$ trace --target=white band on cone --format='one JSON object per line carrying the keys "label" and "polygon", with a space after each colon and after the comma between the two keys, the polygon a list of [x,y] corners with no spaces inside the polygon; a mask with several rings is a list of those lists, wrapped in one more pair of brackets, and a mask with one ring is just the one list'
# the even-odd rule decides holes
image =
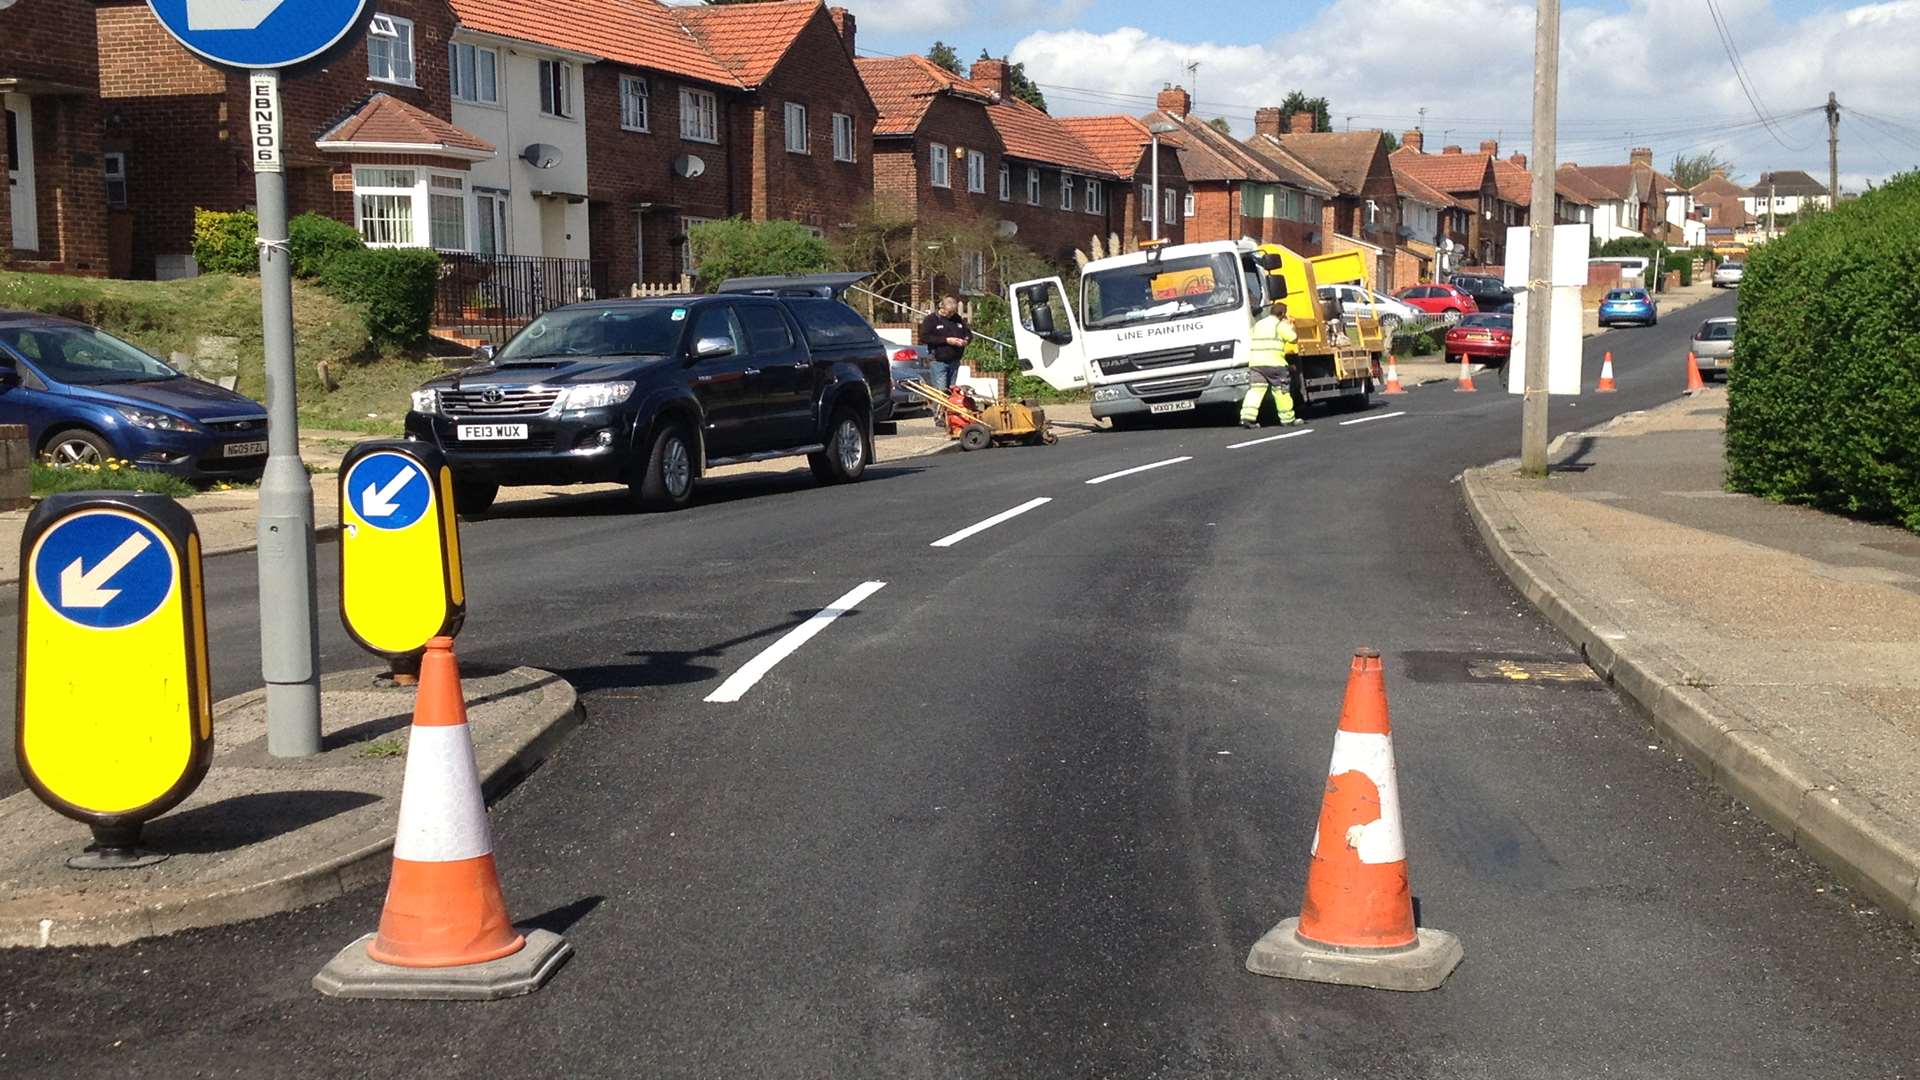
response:
{"label": "white band on cone", "polygon": [[[1378,793],[1381,816],[1373,822],[1351,826],[1346,837],[1348,846],[1356,851],[1362,864],[1383,864],[1404,861],[1405,852],[1392,743],[1389,735],[1337,731],[1329,772],[1330,777],[1357,771],[1372,781]],[[1316,829],[1311,851],[1317,855],[1319,834]]]}
{"label": "white band on cone", "polygon": [[411,730],[394,851],[395,858],[419,862],[447,862],[479,857],[491,852],[490,834],[468,727],[462,724],[445,726],[413,726]]}

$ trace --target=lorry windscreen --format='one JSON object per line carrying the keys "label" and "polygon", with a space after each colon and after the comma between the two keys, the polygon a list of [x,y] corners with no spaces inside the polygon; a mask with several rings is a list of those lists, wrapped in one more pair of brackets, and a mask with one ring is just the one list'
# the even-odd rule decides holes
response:
{"label": "lorry windscreen", "polygon": [[1085,325],[1090,329],[1103,329],[1236,309],[1243,305],[1238,261],[1230,252],[1211,255],[1165,259],[1086,274],[1083,283]]}

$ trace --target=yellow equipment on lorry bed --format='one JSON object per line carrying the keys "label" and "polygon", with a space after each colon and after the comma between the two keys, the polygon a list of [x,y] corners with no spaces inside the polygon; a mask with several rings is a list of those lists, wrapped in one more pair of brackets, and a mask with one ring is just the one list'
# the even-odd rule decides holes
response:
{"label": "yellow equipment on lorry bed", "polygon": [[1259,250],[1278,256],[1278,268],[1269,271],[1268,295],[1286,301],[1288,314],[1298,335],[1298,353],[1292,360],[1295,399],[1301,404],[1341,397],[1357,397],[1364,403],[1380,376],[1380,366],[1390,349],[1390,340],[1377,317],[1370,311],[1343,313],[1329,286],[1351,283],[1370,290],[1364,255],[1354,250],[1307,257],[1278,244],[1262,244]]}

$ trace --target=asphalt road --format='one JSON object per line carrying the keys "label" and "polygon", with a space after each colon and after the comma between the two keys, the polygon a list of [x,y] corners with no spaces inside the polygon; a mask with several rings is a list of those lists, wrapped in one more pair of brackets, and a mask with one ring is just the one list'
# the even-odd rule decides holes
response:
{"label": "asphalt road", "polygon": [[[1483,377],[1478,395],[1429,385],[1360,413],[1314,417],[1309,434],[1232,448],[1282,431],[1189,426],[884,465],[858,486],[820,490],[802,478],[724,483],[683,514],[631,517],[604,500],[502,514],[464,530],[473,613],[460,644],[467,664],[529,663],[563,672],[582,689],[589,724],[494,811],[496,847],[515,914],[568,933],[579,955],[538,995],[493,1005],[337,1002],[306,985],[334,950],[375,925],[379,888],[302,912],[118,948],[0,952],[0,1073],[14,1075],[1160,1077],[1893,1076],[1920,1061],[1920,951],[1902,926],[1869,909],[1663,749],[1632,708],[1598,685],[1476,678],[1472,659],[1578,659],[1488,565],[1452,483],[1461,468],[1514,453],[1520,406]],[[1414,883],[1423,922],[1460,935],[1467,959],[1442,991],[1406,996],[1263,979],[1240,968],[1249,944],[1297,907],[1349,655],[1362,644],[1385,653]],[[1611,348],[1623,392],[1554,403],[1556,432],[1677,395],[1686,333],[1723,298],[1655,327],[1589,341],[1588,386]],[[226,694],[256,682],[250,558],[211,561],[217,682]],[[729,702],[705,702],[781,635],[858,586],[885,582]],[[1039,499],[1050,500],[941,548],[932,542]],[[364,664],[328,621],[328,666]]]}

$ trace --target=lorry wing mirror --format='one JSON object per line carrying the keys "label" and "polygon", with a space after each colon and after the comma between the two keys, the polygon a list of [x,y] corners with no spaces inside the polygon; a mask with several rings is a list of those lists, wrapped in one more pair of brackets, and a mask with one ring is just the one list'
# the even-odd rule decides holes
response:
{"label": "lorry wing mirror", "polygon": [[1264,251],[1256,251],[1252,257],[1253,264],[1264,271],[1270,273],[1280,270],[1283,264],[1281,257],[1276,253]]}
{"label": "lorry wing mirror", "polygon": [[1059,327],[1054,318],[1054,313],[1050,302],[1051,288],[1045,284],[1024,289],[1022,294],[1028,305],[1030,327],[1036,335],[1055,344],[1063,344],[1072,341],[1072,334]]}

